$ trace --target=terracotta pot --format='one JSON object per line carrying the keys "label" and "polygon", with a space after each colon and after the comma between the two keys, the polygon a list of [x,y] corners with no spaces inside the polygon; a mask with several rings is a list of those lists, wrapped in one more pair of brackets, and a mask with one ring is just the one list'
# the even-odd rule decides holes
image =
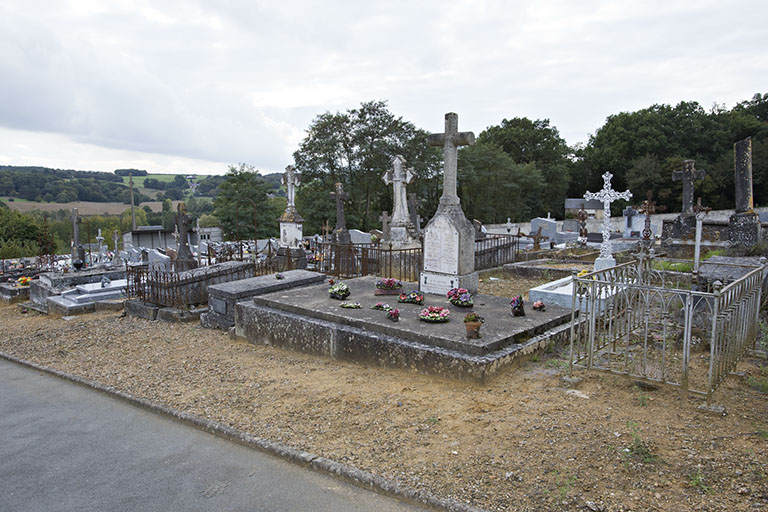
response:
{"label": "terracotta pot", "polygon": [[482,322],[465,322],[465,325],[467,333],[467,338],[473,339],[480,338],[480,329],[482,325]]}

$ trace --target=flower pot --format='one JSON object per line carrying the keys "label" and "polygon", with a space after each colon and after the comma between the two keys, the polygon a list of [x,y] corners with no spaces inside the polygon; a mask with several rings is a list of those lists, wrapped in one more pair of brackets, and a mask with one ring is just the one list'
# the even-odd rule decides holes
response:
{"label": "flower pot", "polygon": [[374,292],[375,296],[398,296],[402,293],[402,289],[382,289],[376,288]]}
{"label": "flower pot", "polygon": [[520,305],[522,306],[516,307],[511,308],[511,313],[513,317],[517,317],[526,316],[525,309],[524,311],[524,306]]}
{"label": "flower pot", "polygon": [[480,333],[480,329],[482,325],[482,322],[465,322],[465,326],[467,334],[467,338],[472,339],[476,339],[481,337]]}

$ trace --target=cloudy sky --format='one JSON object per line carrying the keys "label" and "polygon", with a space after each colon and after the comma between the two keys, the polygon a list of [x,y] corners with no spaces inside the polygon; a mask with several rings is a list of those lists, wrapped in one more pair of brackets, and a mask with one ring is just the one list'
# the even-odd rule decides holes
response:
{"label": "cloudy sky", "polygon": [[147,1],[113,0],[0,1],[0,164],[31,165],[105,171],[131,167],[156,172],[224,173],[230,163],[246,162],[267,173],[283,170],[314,117],[322,112],[344,110],[373,99],[387,99],[391,112],[429,131],[442,131],[444,112],[458,112],[460,129],[477,133],[507,117],[549,118],[569,144],[586,141],[610,114],[684,100],[697,101],[708,109],[715,103],[729,108],[757,92],[768,92],[768,28],[768,1],[622,1],[403,1],[179,0]]}

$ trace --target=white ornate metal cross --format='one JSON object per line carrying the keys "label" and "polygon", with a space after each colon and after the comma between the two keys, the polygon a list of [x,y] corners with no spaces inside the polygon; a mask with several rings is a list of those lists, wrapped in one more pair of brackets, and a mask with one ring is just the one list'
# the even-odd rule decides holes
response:
{"label": "white ornate metal cross", "polygon": [[600,250],[600,258],[611,258],[612,254],[610,240],[610,209],[611,203],[619,199],[629,200],[632,196],[631,191],[618,192],[611,187],[611,180],[613,176],[609,171],[602,175],[604,182],[604,186],[601,191],[594,193],[587,191],[583,196],[586,201],[597,199],[603,203],[604,209],[602,228],[602,235],[603,239]]}

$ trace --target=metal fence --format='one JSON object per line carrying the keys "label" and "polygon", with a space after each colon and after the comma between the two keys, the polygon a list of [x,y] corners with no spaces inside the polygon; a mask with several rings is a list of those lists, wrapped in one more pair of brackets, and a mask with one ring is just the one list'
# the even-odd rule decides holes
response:
{"label": "metal fence", "polygon": [[494,235],[491,237],[475,240],[475,269],[479,270],[498,267],[508,263],[518,261],[520,249],[520,236],[516,235]]}
{"label": "metal fence", "polygon": [[396,249],[390,248],[386,245],[364,244],[348,244],[318,243],[312,260],[316,271],[342,278],[350,278],[369,275],[376,275],[384,277],[391,277],[405,281],[418,281],[423,264],[423,251],[421,247],[409,249]]}
{"label": "metal fence", "polygon": [[719,281],[705,282],[694,273],[685,271],[691,262],[662,262],[646,257],[604,270],[573,278],[573,300],[570,353],[570,370],[577,366],[630,375],[641,379],[678,385],[693,392],[704,394],[710,404],[712,394],[735,366],[747,349],[755,343],[765,266],[744,268],[745,275],[724,287]]}
{"label": "metal fence", "polygon": [[167,307],[183,308],[207,303],[208,299],[207,289],[210,285],[253,277],[286,270],[284,261],[275,258],[267,261],[255,262],[241,262],[235,265],[224,266],[216,265],[203,267],[178,273],[164,270],[151,269],[145,266],[128,267],[127,272],[126,295],[130,298],[137,298],[144,302]]}

